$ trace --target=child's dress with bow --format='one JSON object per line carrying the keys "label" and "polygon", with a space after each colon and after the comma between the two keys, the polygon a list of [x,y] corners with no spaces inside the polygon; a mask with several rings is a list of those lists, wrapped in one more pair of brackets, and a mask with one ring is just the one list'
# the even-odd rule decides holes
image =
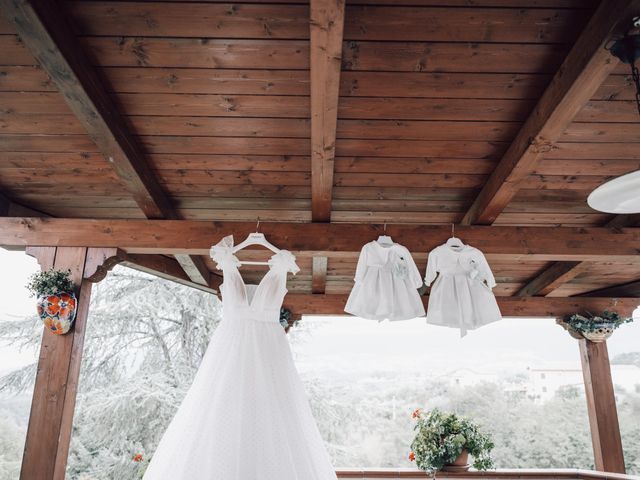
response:
{"label": "child's dress with bow", "polygon": [[380,321],[386,319],[391,321],[411,319],[425,315],[423,304],[417,289],[423,285],[422,278],[410,253],[407,248],[396,243],[386,245],[373,241],[364,245],[360,254],[356,270],[355,283],[345,307],[346,312],[362,318]]}
{"label": "child's dress with bow", "polygon": [[431,287],[427,312],[427,322],[431,324],[459,328],[463,337],[468,331],[502,319],[501,314],[492,290],[496,283],[490,268],[482,252],[476,248],[464,244],[456,245],[443,244],[429,253],[425,279],[426,285]]}

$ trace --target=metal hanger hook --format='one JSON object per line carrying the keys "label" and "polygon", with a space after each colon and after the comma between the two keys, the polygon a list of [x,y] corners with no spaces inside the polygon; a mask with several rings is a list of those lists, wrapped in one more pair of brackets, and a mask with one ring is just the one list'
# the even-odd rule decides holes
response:
{"label": "metal hanger hook", "polygon": [[387,222],[385,221],[383,225],[383,232],[387,233],[386,232]]}
{"label": "metal hanger hook", "polygon": [[260,220],[258,217],[256,227],[256,233],[259,233]]}
{"label": "metal hanger hook", "polygon": [[453,222],[451,225],[451,236],[454,237],[455,237],[455,225]]}

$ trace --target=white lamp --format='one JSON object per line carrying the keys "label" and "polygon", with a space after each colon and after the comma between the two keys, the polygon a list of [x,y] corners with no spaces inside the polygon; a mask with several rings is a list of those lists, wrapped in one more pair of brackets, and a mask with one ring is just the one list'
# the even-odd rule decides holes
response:
{"label": "white lamp", "polygon": [[640,170],[639,170],[611,180],[595,189],[589,196],[587,200],[588,205],[595,210],[608,213],[617,214],[625,214],[640,213]]}

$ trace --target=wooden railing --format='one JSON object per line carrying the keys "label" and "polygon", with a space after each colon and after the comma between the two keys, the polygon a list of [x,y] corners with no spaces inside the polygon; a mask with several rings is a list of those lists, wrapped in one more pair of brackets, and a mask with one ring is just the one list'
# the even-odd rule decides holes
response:
{"label": "wooden railing", "polygon": [[[457,473],[437,472],[436,477],[445,479],[471,479],[476,478],[480,480],[640,480],[639,476],[600,472],[588,470],[568,469],[519,469],[515,470],[496,470],[483,472],[475,471]],[[413,469],[373,469],[369,470],[351,469],[340,469],[337,473],[339,479],[381,480],[429,478],[425,472]]]}

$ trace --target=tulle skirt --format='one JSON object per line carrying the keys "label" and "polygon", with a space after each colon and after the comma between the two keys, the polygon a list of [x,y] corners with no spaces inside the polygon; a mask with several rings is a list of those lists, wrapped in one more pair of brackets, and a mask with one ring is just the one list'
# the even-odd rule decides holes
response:
{"label": "tulle skirt", "polygon": [[161,441],[144,476],[144,480],[335,480],[336,476],[313,417],[283,329],[279,323],[230,318],[222,321],[213,336],[200,368],[188,393]]}

